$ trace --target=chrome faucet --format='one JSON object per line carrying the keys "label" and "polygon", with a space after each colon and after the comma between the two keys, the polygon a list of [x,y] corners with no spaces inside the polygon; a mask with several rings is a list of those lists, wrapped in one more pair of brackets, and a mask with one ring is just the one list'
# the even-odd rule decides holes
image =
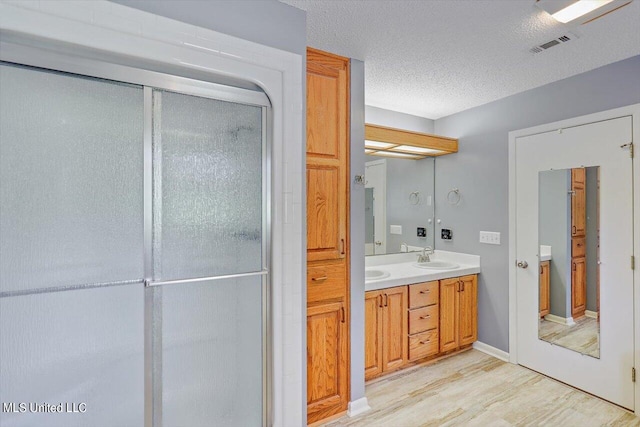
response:
{"label": "chrome faucet", "polygon": [[423,254],[418,255],[418,263],[429,262],[430,260],[430,255],[434,255],[434,250],[429,246],[423,248],[422,253]]}

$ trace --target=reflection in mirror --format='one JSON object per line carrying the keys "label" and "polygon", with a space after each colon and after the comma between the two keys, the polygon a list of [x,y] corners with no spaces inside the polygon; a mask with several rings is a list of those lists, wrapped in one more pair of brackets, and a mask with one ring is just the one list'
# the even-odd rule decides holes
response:
{"label": "reflection in mirror", "polygon": [[600,356],[599,338],[600,324],[599,299],[599,166],[592,167],[544,171],[539,172],[539,287],[539,339],[597,358]]}
{"label": "reflection in mirror", "polygon": [[[365,174],[365,255],[376,255],[412,251],[421,251],[425,246],[434,246],[434,227],[433,223],[434,209],[434,175],[435,159],[430,157],[418,160],[387,158],[369,156],[372,160],[366,163]],[[424,229],[425,236],[418,236],[419,229]]]}

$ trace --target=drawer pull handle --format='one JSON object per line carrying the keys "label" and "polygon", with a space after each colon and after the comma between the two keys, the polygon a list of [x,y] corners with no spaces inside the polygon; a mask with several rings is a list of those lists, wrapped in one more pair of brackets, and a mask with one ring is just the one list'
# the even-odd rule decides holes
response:
{"label": "drawer pull handle", "polygon": [[430,340],[425,340],[427,341],[420,341],[420,344],[426,344],[430,343]]}
{"label": "drawer pull handle", "polygon": [[315,278],[315,277],[310,280],[314,281],[323,281],[328,279],[328,277],[326,276],[323,276],[319,277]]}
{"label": "drawer pull handle", "polygon": [[425,315],[427,316],[421,316],[420,319],[427,319],[431,317],[430,315]]}
{"label": "drawer pull handle", "polygon": [[423,290],[418,293],[422,294],[426,294],[430,292],[430,290]]}

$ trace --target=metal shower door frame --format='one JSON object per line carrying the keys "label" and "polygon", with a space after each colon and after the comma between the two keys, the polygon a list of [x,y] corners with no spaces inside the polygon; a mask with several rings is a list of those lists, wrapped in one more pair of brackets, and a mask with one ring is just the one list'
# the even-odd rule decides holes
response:
{"label": "metal shower door frame", "polygon": [[[135,67],[124,65],[132,59],[105,55],[98,59],[78,55],[67,46],[38,47],[31,39],[5,34],[0,42],[0,61],[14,64],[137,85],[143,88],[144,127],[142,143],[143,155],[143,200],[145,297],[144,322],[145,406],[144,411],[145,427],[162,427],[161,398],[161,382],[154,373],[154,366],[159,360],[153,356],[160,351],[159,342],[153,338],[153,322],[158,322],[160,293],[163,286],[251,276],[262,276],[262,399],[263,425],[272,425],[272,379],[271,286],[271,226],[272,216],[271,191],[272,171],[271,165],[272,113],[270,101],[264,92],[216,83],[216,74],[210,74],[211,82],[155,71],[151,63],[148,69],[138,67],[144,62],[137,62]],[[154,88],[182,94],[260,107],[262,111],[262,195],[263,199],[262,214],[262,267],[260,271],[210,277],[153,282],[153,127],[153,112],[152,97]],[[136,277],[131,284],[141,283]]]}

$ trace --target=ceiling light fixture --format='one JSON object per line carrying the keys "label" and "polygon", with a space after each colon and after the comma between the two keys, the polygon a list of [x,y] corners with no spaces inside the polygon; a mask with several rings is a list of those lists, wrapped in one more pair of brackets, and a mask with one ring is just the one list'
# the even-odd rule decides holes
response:
{"label": "ceiling light fixture", "polygon": [[458,151],[458,143],[457,139],[450,138],[410,131],[370,124],[365,124],[365,154],[376,156],[381,156],[411,159],[419,159],[453,153]]}
{"label": "ceiling light fixture", "polygon": [[553,18],[562,23],[583,24],[590,22],[611,12],[630,3],[633,0],[536,0],[536,5],[543,10],[550,14]]}

